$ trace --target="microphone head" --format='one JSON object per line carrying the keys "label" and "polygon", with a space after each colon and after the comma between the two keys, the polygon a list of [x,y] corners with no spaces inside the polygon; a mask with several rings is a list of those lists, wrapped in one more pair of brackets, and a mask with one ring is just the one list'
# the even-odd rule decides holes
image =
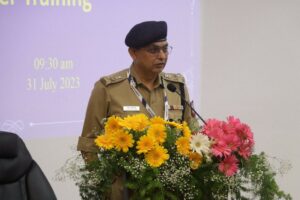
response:
{"label": "microphone head", "polygon": [[168,90],[172,92],[175,92],[176,90],[176,86],[174,84],[170,83],[167,85]]}

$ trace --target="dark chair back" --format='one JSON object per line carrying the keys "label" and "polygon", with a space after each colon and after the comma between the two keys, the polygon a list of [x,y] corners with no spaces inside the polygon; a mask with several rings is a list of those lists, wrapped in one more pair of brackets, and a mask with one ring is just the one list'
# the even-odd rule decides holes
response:
{"label": "dark chair back", "polygon": [[56,200],[54,192],[50,184],[40,168],[37,163],[33,160],[22,139],[17,135],[13,133],[6,132],[0,131],[0,199],[3,200]]}

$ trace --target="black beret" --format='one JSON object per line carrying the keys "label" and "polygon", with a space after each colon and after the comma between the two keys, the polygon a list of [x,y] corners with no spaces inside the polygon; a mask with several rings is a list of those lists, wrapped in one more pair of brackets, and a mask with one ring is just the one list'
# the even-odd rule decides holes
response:
{"label": "black beret", "polygon": [[167,23],[164,21],[147,21],[135,25],[128,33],[125,39],[125,44],[129,47],[135,48],[139,48],[145,46],[149,44],[157,41],[166,39],[167,35]]}

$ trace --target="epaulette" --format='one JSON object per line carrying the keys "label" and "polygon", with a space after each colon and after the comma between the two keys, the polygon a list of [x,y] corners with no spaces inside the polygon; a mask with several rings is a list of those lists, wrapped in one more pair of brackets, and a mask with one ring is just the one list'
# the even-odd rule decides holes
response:
{"label": "epaulette", "polygon": [[162,77],[164,77],[162,78],[168,81],[176,82],[185,83],[185,79],[184,79],[183,75],[182,75],[178,73],[174,74],[176,73],[163,73]]}
{"label": "epaulette", "polygon": [[100,80],[105,86],[109,86],[108,85],[120,82],[126,79],[127,79],[127,71],[123,70],[124,71],[119,72],[106,76],[102,77]]}

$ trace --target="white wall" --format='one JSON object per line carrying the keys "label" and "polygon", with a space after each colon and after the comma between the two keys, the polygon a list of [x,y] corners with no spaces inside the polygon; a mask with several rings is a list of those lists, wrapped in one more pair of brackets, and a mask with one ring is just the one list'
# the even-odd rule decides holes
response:
{"label": "white wall", "polygon": [[291,162],[292,168],[286,175],[277,177],[281,188],[290,193],[294,199],[300,199],[300,193],[298,189],[300,161],[299,160],[300,154],[298,148],[300,135],[300,93],[300,0],[202,0],[201,5],[202,10],[201,61],[201,85],[200,89],[201,97],[201,113],[206,118],[215,118],[224,119],[229,115],[234,115],[250,125],[253,130],[256,142],[256,152],[264,151],[268,154],[282,159],[284,163]]}

